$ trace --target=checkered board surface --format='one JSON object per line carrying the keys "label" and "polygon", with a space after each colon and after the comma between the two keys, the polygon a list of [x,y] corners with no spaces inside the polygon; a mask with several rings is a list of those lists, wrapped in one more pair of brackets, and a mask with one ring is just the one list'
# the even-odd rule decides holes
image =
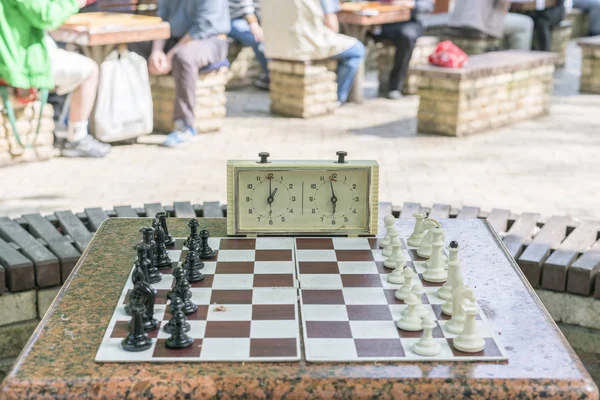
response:
{"label": "checkered board surface", "polygon": [[433,331],[433,337],[440,343],[442,350],[439,355],[432,357],[420,356],[412,352],[412,346],[422,336],[422,331],[412,332],[399,330],[395,324],[407,306],[394,296],[395,290],[401,286],[388,283],[386,277],[391,271],[383,266],[383,260],[377,239],[373,238],[295,238],[296,255],[300,288],[300,299],[302,319],[303,343],[306,361],[314,362],[409,361],[482,361],[507,359],[480,307],[477,319],[478,329],[486,341],[486,348],[480,353],[465,353],[455,350],[451,344],[453,338],[457,336],[446,331],[444,326],[450,318],[441,313],[441,306],[445,301],[436,296],[436,292],[442,284],[429,283],[422,279],[426,260],[418,256],[415,248],[407,248],[403,241],[405,263],[417,273],[425,292],[421,298],[424,307],[434,316],[437,326]]}
{"label": "checkered board surface", "polygon": [[[459,352],[452,347],[451,340],[457,336],[444,331],[444,325],[450,318],[441,313],[442,300],[434,294],[441,285],[424,281],[420,276],[425,270],[425,261],[403,243],[407,265],[414,269],[425,289],[421,302],[435,317],[437,325],[432,334],[442,347],[442,353],[434,357],[423,357],[411,352],[412,345],[421,337],[422,332],[407,332],[398,329],[395,324],[407,306],[393,295],[399,286],[388,283],[385,276],[392,271],[383,267],[383,258],[376,238],[271,238],[251,239],[239,238],[209,238],[209,244],[216,252],[215,258],[204,262],[204,280],[192,285],[192,299],[198,306],[198,312],[188,315],[194,345],[182,350],[167,349],[163,341],[170,336],[160,328],[148,334],[155,340],[150,350],[136,353],[123,351],[119,342],[127,335],[129,316],[123,311],[133,287],[129,276],[96,356],[97,362],[250,361],[296,361],[302,358],[310,362],[419,361],[494,361],[507,359],[481,309],[477,319],[479,331],[485,337],[486,347],[483,352],[471,354]],[[174,284],[170,269],[163,271],[162,281],[154,286],[158,291],[154,316],[163,325],[170,319],[165,295]],[[184,239],[177,239],[174,247],[169,251],[174,267],[185,259],[188,250],[183,245]],[[220,312],[218,306],[225,306]]]}
{"label": "checkered board surface", "polygon": [[[123,311],[133,287],[130,274],[96,356],[97,362],[165,362],[184,361],[191,362],[214,361],[292,361],[301,359],[298,306],[293,245],[293,238],[259,238],[255,239],[209,238],[209,244],[216,252],[215,258],[204,261],[205,267],[201,270],[205,277],[203,281],[192,284],[192,301],[198,305],[198,311],[187,316],[192,329],[187,333],[195,339],[193,345],[185,349],[168,349],[164,342],[170,336],[160,328],[171,318],[167,308],[166,294],[175,285],[171,269],[163,270],[162,281],[152,286],[158,291],[154,316],[160,323],[159,329],[148,333],[154,340],[151,348],[142,352],[127,352],[122,349],[120,343],[127,334],[130,317]],[[177,239],[175,246],[168,251],[174,266],[185,260],[188,250],[183,245],[184,239]]]}

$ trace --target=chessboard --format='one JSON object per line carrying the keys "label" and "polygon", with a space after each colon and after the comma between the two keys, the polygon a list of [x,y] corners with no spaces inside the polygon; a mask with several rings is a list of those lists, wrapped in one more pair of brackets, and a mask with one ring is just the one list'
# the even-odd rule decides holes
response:
{"label": "chessboard", "polygon": [[154,342],[149,350],[128,353],[122,349],[120,343],[127,334],[130,317],[123,311],[133,287],[129,276],[96,356],[96,362],[192,362],[213,361],[254,362],[258,361],[281,362],[305,360],[309,362],[356,362],[379,361],[410,362],[435,361],[501,361],[507,358],[491,324],[479,305],[476,323],[478,332],[485,340],[485,349],[477,353],[462,353],[452,346],[452,340],[457,336],[446,331],[444,326],[450,318],[440,312],[443,301],[435,295],[442,283],[429,283],[422,278],[426,259],[419,257],[416,250],[401,240],[406,263],[415,273],[414,282],[420,281],[423,287],[420,301],[435,321],[433,337],[441,346],[441,353],[430,357],[418,355],[411,350],[423,333],[403,331],[395,325],[408,305],[394,297],[394,293],[401,285],[388,283],[386,277],[392,270],[384,267],[378,238],[327,237],[303,238],[281,237],[253,238],[209,238],[209,244],[216,253],[214,258],[204,261],[204,281],[192,284],[192,301],[198,305],[198,311],[187,316],[191,327],[188,333],[194,340],[193,346],[183,349],[168,349],[163,342],[169,337],[161,328],[169,319],[166,294],[173,286],[172,267],[185,260],[188,250],[180,237],[168,252],[173,264],[171,269],[164,270],[161,282],[152,286],[158,291],[154,316],[159,322],[159,329],[148,333]]}

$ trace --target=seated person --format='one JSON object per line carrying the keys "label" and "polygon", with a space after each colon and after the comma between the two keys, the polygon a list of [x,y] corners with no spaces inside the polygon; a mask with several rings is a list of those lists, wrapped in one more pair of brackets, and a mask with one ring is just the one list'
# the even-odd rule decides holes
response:
{"label": "seated person", "polygon": [[531,13],[531,16],[534,22],[534,31],[537,38],[538,50],[545,51],[551,51],[551,29],[554,27],[559,25],[564,18],[565,14],[565,0],[558,0],[555,7],[548,8]]}
{"label": "seated person", "polygon": [[331,59],[338,60],[337,78],[338,92],[338,100],[341,105],[346,102],[356,73],[365,55],[364,45],[356,39],[343,35],[339,33],[339,25],[336,13],[340,9],[339,0],[293,0],[289,1],[275,0],[262,0],[263,26],[265,37],[265,50],[267,57],[275,59],[305,61]]}
{"label": "seated person", "polygon": [[401,91],[403,87],[409,67],[409,63],[417,40],[423,33],[424,29],[422,24],[419,19],[421,13],[431,13],[434,5],[432,0],[416,0],[414,9],[409,21],[386,24],[382,25],[380,34],[374,35],[375,39],[386,39],[392,41],[396,48],[394,62],[390,75],[388,93],[388,98],[393,99],[397,99],[402,96]]}
{"label": "seated person", "polygon": [[572,0],[573,7],[578,8],[582,10],[588,14],[589,28],[589,36],[595,36],[600,35],[600,0]]}
{"label": "seated person", "polygon": [[226,59],[228,49],[227,38],[230,28],[228,0],[159,0],[157,14],[171,25],[171,38],[167,40],[158,40],[131,44],[129,49],[148,59],[149,74],[156,75],[173,74],[176,97],[173,116],[176,130],[168,135],[163,145],[169,147],[174,147],[183,143],[188,139],[196,135],[194,110],[196,105],[196,87],[199,70],[210,65]]}
{"label": "seated person", "polygon": [[246,46],[251,46],[264,73],[255,81],[255,86],[259,88],[268,90],[269,86],[268,67],[268,62],[264,54],[263,37],[263,33],[259,18],[260,4],[259,0],[229,0],[229,7],[231,19],[231,30],[229,34],[230,37]]}
{"label": "seated person", "polygon": [[55,89],[58,94],[72,93],[71,106],[68,124],[67,142],[62,150],[62,155],[66,157],[104,157],[110,150],[110,146],[97,141],[88,134],[88,122],[95,100],[98,82],[99,69],[96,63],[84,56],[57,48],[56,43],[43,31],[57,28],[70,16],[77,13],[86,4],[86,0],[3,0],[0,4],[0,77],[12,86],[19,88]]}
{"label": "seated person", "polygon": [[466,27],[474,29],[493,37],[500,38],[504,37],[505,45],[506,49],[527,50],[531,50],[533,27],[533,20],[529,17],[525,15],[513,13],[508,13],[511,2],[510,0],[457,0],[454,9],[450,15],[448,25],[452,27]]}

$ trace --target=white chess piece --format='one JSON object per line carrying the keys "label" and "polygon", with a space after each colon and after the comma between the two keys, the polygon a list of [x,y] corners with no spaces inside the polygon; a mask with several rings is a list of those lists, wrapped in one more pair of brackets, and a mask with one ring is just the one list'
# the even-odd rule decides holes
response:
{"label": "white chess piece", "polygon": [[441,226],[438,221],[430,218],[426,218],[423,223],[423,229],[429,230],[422,239],[421,244],[417,250],[418,255],[423,258],[428,258],[431,256],[432,248],[432,238],[431,229],[435,227],[439,227]]}
{"label": "white chess piece", "polygon": [[390,241],[390,244],[386,248],[386,249],[391,247],[391,253],[387,259],[386,258],[383,264],[385,268],[392,268],[390,269],[396,268],[397,263],[396,260],[398,256],[403,263],[404,258],[402,253],[401,242],[400,238],[398,236],[394,236]]}
{"label": "white chess piece", "polygon": [[464,300],[467,299],[476,304],[476,300],[473,294],[472,289],[468,286],[462,286],[459,288],[457,288],[453,298],[453,305],[452,316],[451,320],[446,323],[445,327],[448,332],[456,334],[460,334],[464,330],[465,316],[465,311],[463,305]]}
{"label": "white chess piece", "polygon": [[441,310],[444,314],[452,316],[454,309],[454,298],[459,289],[463,287],[464,283],[464,279],[462,273],[460,269],[460,266],[457,262],[457,264],[453,271],[452,276],[452,292],[450,298],[441,306]]}
{"label": "white chess piece", "polygon": [[476,304],[466,301],[463,305],[466,315],[464,323],[464,329],[457,337],[453,339],[453,345],[457,350],[470,353],[479,352],[485,348],[485,340],[480,335],[477,330],[476,317],[478,311]]}
{"label": "white chess piece", "polygon": [[405,301],[407,305],[407,309],[401,319],[397,321],[396,325],[399,328],[406,331],[418,331],[422,329],[422,325],[421,318],[418,314],[416,307],[421,301],[413,294],[410,292]]}
{"label": "white chess piece", "polygon": [[413,284],[413,289],[412,287],[411,293],[416,294],[414,295],[420,296],[425,293],[425,291],[421,282],[419,281],[417,281],[417,282]]}
{"label": "white chess piece", "polygon": [[400,288],[395,291],[395,298],[401,300],[406,300],[411,293],[413,286],[412,279],[414,275],[414,271],[409,267],[404,268],[403,275],[404,279],[404,283]]}
{"label": "white chess piece", "polygon": [[449,246],[449,251],[448,274],[448,278],[446,282],[437,292],[438,297],[444,300],[450,300],[452,296],[452,292],[454,276],[456,269],[460,269],[460,265],[458,257],[458,249],[459,245],[456,241],[452,241]]}
{"label": "white chess piece", "polygon": [[413,214],[416,220],[415,225],[413,232],[408,239],[407,242],[409,246],[417,247],[421,245],[421,241],[425,235],[425,230],[423,226],[423,220],[427,217],[427,213],[420,211],[418,211]]}
{"label": "white chess piece", "polygon": [[442,259],[444,243],[442,238],[443,236],[443,231],[441,227],[435,227],[430,230],[432,237],[432,251],[429,265],[425,272],[422,275],[423,279],[428,282],[432,282],[437,283],[446,281],[447,277],[447,273],[442,263]]}
{"label": "white chess piece", "polygon": [[398,243],[400,243],[400,240],[398,232],[395,226],[393,226],[388,229],[388,231],[390,235],[390,240],[388,244],[382,249],[382,253],[381,254],[385,257],[391,257],[393,253],[393,244],[397,242]]}
{"label": "white chess piece", "polygon": [[389,245],[391,239],[390,228],[394,227],[395,225],[396,220],[394,216],[390,214],[391,215],[387,215],[383,218],[383,222],[386,229],[386,233],[382,239],[379,243],[380,247],[384,247],[388,245]]}
{"label": "white chess piece", "polygon": [[420,300],[420,304],[418,304],[416,308],[417,312],[418,315],[423,318],[424,317],[428,315],[428,310],[432,310],[423,304],[422,303],[421,297],[425,292],[423,286],[420,281],[417,281],[417,282],[413,284],[413,289],[412,287],[411,293],[415,295]]}
{"label": "white chess piece", "polygon": [[436,327],[436,323],[432,316],[427,316],[422,320],[423,334],[419,341],[413,345],[412,350],[416,354],[424,356],[433,356],[438,355],[441,351],[441,347],[439,343],[433,339],[432,331]]}
{"label": "white chess piece", "polygon": [[[387,275],[387,282],[394,284],[400,284],[404,283],[404,278],[403,274],[405,265],[403,254],[403,250],[399,242],[396,246],[395,244],[393,248],[394,251],[393,256],[395,268],[391,273]],[[390,260],[388,259],[386,262]]]}

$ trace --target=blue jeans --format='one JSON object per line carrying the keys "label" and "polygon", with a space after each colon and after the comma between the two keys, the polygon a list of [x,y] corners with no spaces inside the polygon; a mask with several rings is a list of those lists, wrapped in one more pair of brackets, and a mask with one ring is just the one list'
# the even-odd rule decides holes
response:
{"label": "blue jeans", "polygon": [[264,53],[264,44],[256,42],[254,36],[250,30],[250,26],[244,18],[236,18],[231,21],[231,29],[229,35],[230,37],[246,46],[252,47],[255,53],[256,57],[266,75],[268,75],[268,63]]}
{"label": "blue jeans", "polygon": [[337,77],[338,93],[338,101],[342,103],[346,102],[349,93],[355,76],[360,64],[365,56],[365,47],[361,42],[357,41],[353,46],[341,53],[330,58],[338,60]]}

